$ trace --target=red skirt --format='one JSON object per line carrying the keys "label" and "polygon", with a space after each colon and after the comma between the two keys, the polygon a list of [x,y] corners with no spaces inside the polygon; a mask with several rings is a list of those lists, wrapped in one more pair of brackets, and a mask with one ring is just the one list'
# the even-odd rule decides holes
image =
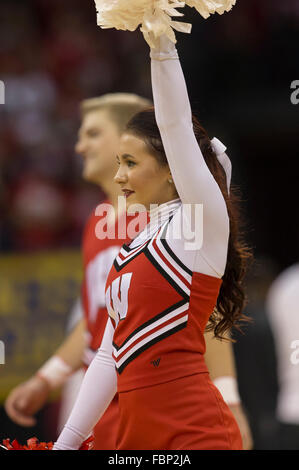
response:
{"label": "red skirt", "polygon": [[118,395],[116,394],[106,411],[93,430],[94,442],[94,446],[93,450],[116,450],[116,440],[118,428],[119,411],[118,402]]}
{"label": "red skirt", "polygon": [[242,438],[236,422],[232,414],[218,390],[211,381],[208,373],[200,373],[160,384],[119,393],[119,427],[116,446],[118,450],[242,450]]}

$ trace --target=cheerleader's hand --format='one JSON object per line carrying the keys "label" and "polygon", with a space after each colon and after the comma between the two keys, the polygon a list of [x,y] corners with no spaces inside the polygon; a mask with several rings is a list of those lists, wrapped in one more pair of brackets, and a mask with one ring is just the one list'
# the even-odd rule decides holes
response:
{"label": "cheerleader's hand", "polygon": [[151,58],[154,59],[158,60],[162,60],[170,58],[178,58],[178,56],[175,44],[165,35],[162,35],[157,38],[153,38],[152,41],[154,47],[151,47],[150,52]]}
{"label": "cheerleader's hand", "polygon": [[27,381],[19,385],[12,390],[8,396],[4,404],[7,415],[17,424],[24,427],[31,427],[36,424],[36,420],[33,415],[38,412],[46,403],[50,393],[50,387],[45,380],[37,376],[34,376]]}

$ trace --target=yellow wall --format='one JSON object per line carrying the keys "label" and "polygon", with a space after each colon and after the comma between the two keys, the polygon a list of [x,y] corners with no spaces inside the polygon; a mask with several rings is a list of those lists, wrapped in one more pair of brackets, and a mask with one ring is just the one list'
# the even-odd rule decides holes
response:
{"label": "yellow wall", "polygon": [[26,379],[51,355],[64,338],[66,325],[72,308],[80,292],[80,285],[82,276],[81,263],[81,256],[79,251],[62,251],[37,254],[15,255],[0,256],[0,341],[4,341],[5,351],[5,364],[0,366],[0,402],[2,402],[10,389],[17,384]]}

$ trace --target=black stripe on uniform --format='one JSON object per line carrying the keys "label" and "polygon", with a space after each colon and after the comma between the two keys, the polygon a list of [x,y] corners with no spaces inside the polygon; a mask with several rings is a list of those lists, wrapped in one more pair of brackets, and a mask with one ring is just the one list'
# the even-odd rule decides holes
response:
{"label": "black stripe on uniform", "polygon": [[121,247],[128,253],[131,253],[129,252],[133,250],[126,244],[125,244]]}
{"label": "black stripe on uniform", "polygon": [[[143,252],[148,259],[155,267],[160,273],[171,285],[185,300],[189,300],[189,295],[176,284],[175,282],[161,266],[149,251],[148,249]],[[187,285],[186,288],[188,288]]]}
{"label": "black stripe on uniform", "polygon": [[160,240],[162,244],[168,253],[173,259],[185,272],[191,276],[193,274],[191,270],[186,266],[183,263],[175,254],[170,247],[166,241],[166,237],[165,235],[169,224],[173,217],[172,215],[171,217],[166,225],[163,230],[163,231],[157,240]]}
{"label": "black stripe on uniform", "polygon": [[130,339],[140,331],[165,316],[180,307],[187,303],[185,299],[182,300],[181,300],[175,304],[169,307],[151,319],[147,321],[133,331],[120,346],[117,346],[113,341],[113,345],[117,351],[124,347]]}
{"label": "black stripe on uniform", "polygon": [[149,240],[145,246],[133,256],[128,259],[123,261],[122,264],[119,264],[117,261],[117,256],[115,259],[113,265],[115,268],[117,272],[119,272],[130,262],[136,258],[139,254],[143,253],[146,249],[148,244],[151,240]]}
{"label": "black stripe on uniform", "polygon": [[142,353],[144,351],[148,349],[153,345],[166,338],[172,335],[181,330],[187,326],[187,322],[183,322],[185,323],[180,324],[157,337],[150,341],[144,345],[139,349],[132,354],[118,369],[116,365],[116,371],[120,374],[122,373],[126,366]]}
{"label": "black stripe on uniform", "polygon": [[185,266],[181,260],[177,257],[168,244],[165,239],[160,238],[159,240],[160,240],[165,249],[174,261],[189,275],[192,276],[193,272],[187,267]]}

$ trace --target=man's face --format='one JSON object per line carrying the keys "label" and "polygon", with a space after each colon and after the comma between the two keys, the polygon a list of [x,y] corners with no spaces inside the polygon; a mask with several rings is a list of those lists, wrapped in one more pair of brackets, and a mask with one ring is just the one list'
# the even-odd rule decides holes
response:
{"label": "man's face", "polygon": [[103,183],[108,178],[112,179],[117,170],[116,157],[120,141],[120,134],[117,126],[113,121],[109,114],[106,110],[94,110],[87,113],[83,118],[81,126],[79,130],[77,143],[75,149],[78,154],[82,156],[83,160],[83,178],[88,181],[98,184]]}

